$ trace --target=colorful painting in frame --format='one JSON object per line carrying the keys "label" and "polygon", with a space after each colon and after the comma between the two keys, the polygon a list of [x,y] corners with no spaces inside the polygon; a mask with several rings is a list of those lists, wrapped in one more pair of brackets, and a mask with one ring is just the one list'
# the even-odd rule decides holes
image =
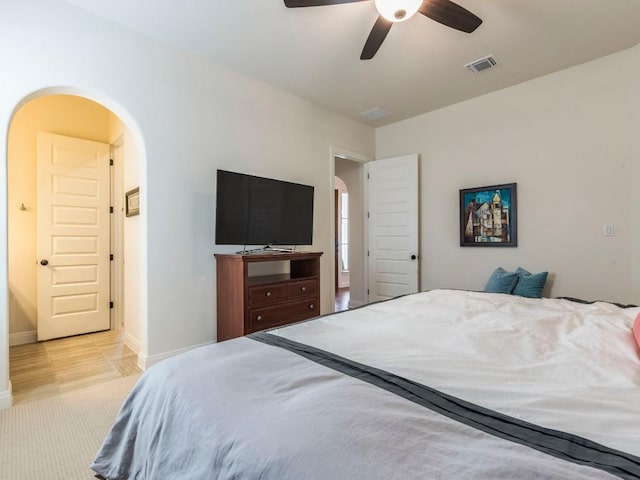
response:
{"label": "colorful painting in frame", "polygon": [[517,194],[516,183],[512,183],[476,188],[460,189],[460,246],[505,247],[517,247]]}

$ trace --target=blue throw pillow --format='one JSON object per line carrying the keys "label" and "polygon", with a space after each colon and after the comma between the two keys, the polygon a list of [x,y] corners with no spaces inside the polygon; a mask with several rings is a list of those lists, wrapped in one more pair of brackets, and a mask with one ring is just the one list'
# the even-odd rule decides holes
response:
{"label": "blue throw pillow", "polygon": [[519,279],[518,273],[508,272],[499,266],[491,275],[485,287],[484,292],[491,293],[500,293],[511,294]]}
{"label": "blue throw pillow", "polygon": [[544,272],[532,274],[518,266],[516,273],[519,278],[512,293],[515,295],[532,298],[541,298],[543,289],[547,280],[548,272]]}

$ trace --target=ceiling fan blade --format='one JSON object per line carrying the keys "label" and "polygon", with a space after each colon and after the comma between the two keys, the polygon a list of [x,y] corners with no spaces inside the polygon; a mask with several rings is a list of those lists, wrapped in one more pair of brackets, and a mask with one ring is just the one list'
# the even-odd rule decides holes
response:
{"label": "ceiling fan blade", "polygon": [[363,1],[369,1],[367,0],[284,0],[285,6],[289,8],[307,7],[320,6],[331,5],[335,5],[349,3],[353,3]]}
{"label": "ceiling fan blade", "polygon": [[370,33],[365,44],[360,57],[361,60],[367,60],[373,58],[383,42],[392,26],[393,22],[387,20],[383,17],[379,16]]}
{"label": "ceiling fan blade", "polygon": [[481,19],[471,12],[450,0],[425,0],[419,10],[420,13],[435,21],[447,26],[467,33],[472,33],[482,23]]}

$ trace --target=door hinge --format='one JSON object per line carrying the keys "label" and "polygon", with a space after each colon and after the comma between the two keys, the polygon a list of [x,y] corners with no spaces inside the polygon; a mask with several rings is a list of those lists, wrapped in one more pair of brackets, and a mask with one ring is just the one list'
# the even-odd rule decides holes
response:
{"label": "door hinge", "polygon": [[110,254],[110,261],[113,261],[114,259],[114,254]]}
{"label": "door hinge", "polygon": [[112,309],[114,308],[114,302],[112,301],[110,301],[109,308]]}
{"label": "door hinge", "polygon": [[114,164],[114,160],[112,159],[110,159],[109,164],[111,166],[115,165]]}
{"label": "door hinge", "polygon": [[114,213],[114,207],[112,206],[110,206],[110,213]]}
{"label": "door hinge", "polygon": [[370,212],[367,212],[367,218],[370,218]]}
{"label": "door hinge", "polygon": [[368,288],[367,290],[367,294],[369,297],[370,293],[370,291]]}
{"label": "door hinge", "polygon": [[367,252],[367,256],[369,257],[370,256],[370,252],[368,250]]}

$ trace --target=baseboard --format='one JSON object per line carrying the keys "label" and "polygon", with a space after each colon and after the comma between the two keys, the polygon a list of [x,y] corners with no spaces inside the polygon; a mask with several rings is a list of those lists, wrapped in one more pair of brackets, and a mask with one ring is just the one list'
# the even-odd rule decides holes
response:
{"label": "baseboard", "polygon": [[3,391],[0,391],[0,410],[7,409],[11,407],[12,405],[12,386],[10,381],[9,381],[7,386],[7,390]]}
{"label": "baseboard", "polygon": [[37,342],[37,330],[28,331],[15,333],[9,335],[9,346],[13,346],[33,343]]}
{"label": "baseboard", "polygon": [[365,304],[365,302],[359,301],[350,301],[348,305],[348,308],[351,309],[359,307]]}
{"label": "baseboard", "polygon": [[184,353],[193,349],[208,345],[215,343],[214,341],[201,344],[183,348],[159,354],[151,355],[146,355],[140,352],[138,355],[137,365],[141,370],[145,370],[161,361],[174,356]]}
{"label": "baseboard", "polygon": [[131,350],[136,354],[139,354],[141,349],[141,345],[140,340],[139,340],[131,335],[127,332],[125,330],[124,340],[124,344]]}

